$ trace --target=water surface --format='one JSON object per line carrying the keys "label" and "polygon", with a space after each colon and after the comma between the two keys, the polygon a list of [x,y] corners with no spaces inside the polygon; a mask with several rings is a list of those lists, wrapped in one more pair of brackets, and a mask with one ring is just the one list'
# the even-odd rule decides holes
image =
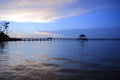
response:
{"label": "water surface", "polygon": [[120,72],[120,41],[109,41],[105,40],[107,41],[90,41],[86,42],[76,41],[44,41],[38,42],[40,41],[30,42],[5,42],[1,42],[0,45],[0,80],[119,80],[120,78],[119,76]]}

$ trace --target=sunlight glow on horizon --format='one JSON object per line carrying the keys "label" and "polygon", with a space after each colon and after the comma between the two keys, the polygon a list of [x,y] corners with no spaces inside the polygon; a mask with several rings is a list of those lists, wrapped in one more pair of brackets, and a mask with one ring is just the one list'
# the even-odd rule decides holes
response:
{"label": "sunlight glow on horizon", "polygon": [[39,35],[42,36],[40,35],[51,37],[62,37],[64,36],[56,33],[45,31],[40,31],[35,33]]}
{"label": "sunlight glow on horizon", "polygon": [[74,7],[72,10],[72,8],[69,10],[70,9],[66,10],[70,13],[66,13],[65,11],[60,11],[60,9],[63,9],[67,7],[71,6],[77,2],[79,0],[51,0],[53,1],[45,0],[35,0],[37,1],[31,0],[18,0],[20,1],[14,0],[10,1],[8,0],[4,0],[6,1],[2,1],[2,3],[0,3],[1,6],[0,7],[1,10],[0,15],[0,20],[14,21],[17,22],[40,22],[44,23],[51,22],[57,19],[68,16],[68,15],[72,16],[72,11],[74,11]]}
{"label": "sunlight glow on horizon", "polygon": [[41,38],[54,37],[66,37],[64,35],[53,32],[45,31],[37,31],[39,32],[30,33],[25,35],[25,33],[13,34],[11,34],[11,37],[15,38],[13,37],[20,38]]}

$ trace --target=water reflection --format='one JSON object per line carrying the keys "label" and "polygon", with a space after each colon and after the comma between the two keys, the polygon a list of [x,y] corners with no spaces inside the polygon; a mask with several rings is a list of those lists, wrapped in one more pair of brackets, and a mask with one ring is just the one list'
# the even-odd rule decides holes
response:
{"label": "water reflection", "polygon": [[5,52],[6,47],[7,48],[8,43],[6,42],[0,42],[0,54],[6,53]]}
{"label": "water reflection", "polygon": [[80,43],[81,47],[84,47],[85,45],[88,41],[89,40],[81,40]]}
{"label": "water reflection", "polygon": [[[0,67],[2,67],[3,65],[3,67],[7,66],[9,62],[8,63],[9,57],[7,53],[6,55],[7,51],[6,48],[7,50],[7,44],[8,46],[7,42],[0,42]],[[1,72],[3,69],[4,68],[0,68]]]}
{"label": "water reflection", "polygon": [[[18,43],[13,42],[5,43],[7,42],[0,43],[0,74],[5,74],[2,76],[0,76],[0,80],[8,80],[9,78],[12,80],[40,80],[38,79],[45,80],[105,80],[105,76],[106,78],[106,80],[113,80],[109,78],[113,77],[115,79],[116,74],[117,75],[116,71],[117,71],[120,69],[118,61],[119,63],[120,61],[120,55],[117,53],[120,53],[120,49],[118,49],[120,46],[120,42],[104,42],[104,43],[99,41],[99,42],[92,41],[86,42],[88,41],[57,41],[45,42],[40,41],[42,42],[16,42]],[[111,45],[113,46],[108,46],[108,44]],[[110,77],[107,75],[111,75]],[[112,73],[110,72],[115,71]],[[104,52],[103,50],[104,48]],[[114,62],[114,66],[113,64]]]}
{"label": "water reflection", "polygon": [[4,42],[0,42],[0,49],[4,49],[5,45],[5,43]]}

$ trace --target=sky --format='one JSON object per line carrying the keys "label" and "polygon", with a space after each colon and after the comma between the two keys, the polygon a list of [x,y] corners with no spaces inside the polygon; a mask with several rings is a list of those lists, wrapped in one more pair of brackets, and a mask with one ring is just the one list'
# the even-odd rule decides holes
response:
{"label": "sky", "polygon": [[[86,29],[87,30],[105,29],[110,29],[110,30],[114,28],[116,31],[120,26],[120,0],[0,0],[0,22],[6,21],[10,22],[10,28],[9,26],[10,34],[13,37],[43,37],[48,35],[51,36],[56,37],[54,36],[61,37],[62,37],[66,34],[56,33],[55,34],[56,31],[61,30],[74,30],[76,29],[82,31],[80,30],[84,30],[82,32]],[[103,31],[104,34],[104,30]]]}

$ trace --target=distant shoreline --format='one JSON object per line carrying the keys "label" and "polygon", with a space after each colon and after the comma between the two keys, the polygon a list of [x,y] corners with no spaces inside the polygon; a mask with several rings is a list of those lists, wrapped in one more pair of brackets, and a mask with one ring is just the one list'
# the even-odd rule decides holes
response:
{"label": "distant shoreline", "polygon": [[109,38],[88,38],[88,40],[120,40],[120,38],[111,38],[113,39]]}

